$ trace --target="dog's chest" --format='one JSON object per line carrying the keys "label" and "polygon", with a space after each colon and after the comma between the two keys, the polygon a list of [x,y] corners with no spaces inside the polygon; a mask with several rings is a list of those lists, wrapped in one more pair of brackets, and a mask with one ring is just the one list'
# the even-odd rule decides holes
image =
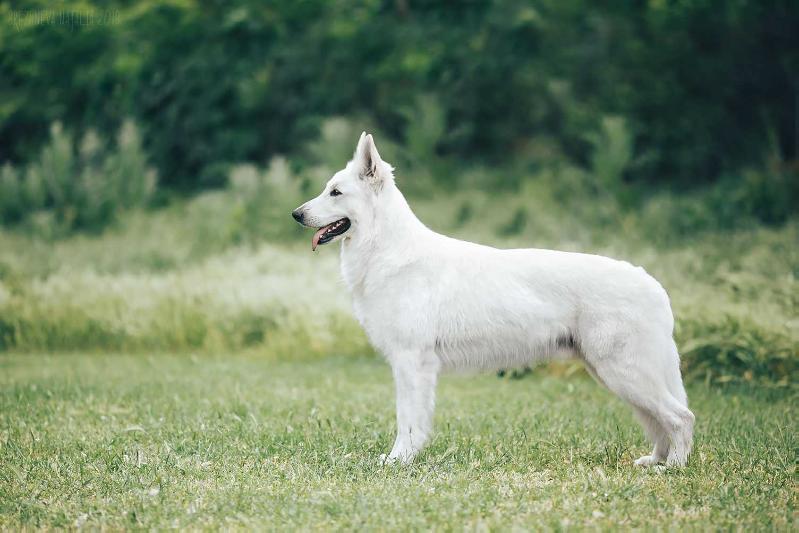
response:
{"label": "dog's chest", "polygon": [[401,287],[400,279],[396,276],[389,276],[381,269],[374,269],[370,272],[367,264],[342,263],[342,277],[350,292],[354,312],[358,320],[365,329],[377,322],[388,321],[391,314],[395,309]]}
{"label": "dog's chest", "polygon": [[418,329],[420,323],[431,327],[433,309],[430,286],[431,280],[412,262],[408,262],[407,258],[389,257],[374,257],[356,258],[343,252],[341,264],[342,276],[350,291],[354,314],[374,345],[382,351],[399,339],[411,334],[430,336]]}

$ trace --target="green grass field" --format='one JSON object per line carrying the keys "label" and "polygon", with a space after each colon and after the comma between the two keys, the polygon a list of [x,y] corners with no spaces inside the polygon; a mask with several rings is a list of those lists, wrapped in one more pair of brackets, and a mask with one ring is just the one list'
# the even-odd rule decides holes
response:
{"label": "green grass field", "polygon": [[796,473],[797,397],[789,389],[689,386],[691,405],[697,417],[695,450],[687,467],[660,472],[632,467],[632,460],[648,450],[628,408],[581,373],[560,377],[541,372],[522,380],[499,379],[493,375],[445,377],[440,387],[435,439],[411,467],[379,466],[377,457],[391,446],[393,426],[393,389],[387,364],[375,358],[332,357],[314,361],[273,362],[249,356],[90,355],[1,354],[0,359],[0,528],[129,527],[158,528],[388,529],[561,528],[566,526],[716,529],[794,529],[798,526]]}

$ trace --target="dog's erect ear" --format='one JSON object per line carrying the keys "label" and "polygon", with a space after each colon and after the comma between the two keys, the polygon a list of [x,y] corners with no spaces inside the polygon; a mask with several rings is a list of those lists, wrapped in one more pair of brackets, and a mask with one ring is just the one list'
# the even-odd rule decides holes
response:
{"label": "dog's erect ear", "polygon": [[374,185],[378,185],[384,179],[391,177],[392,168],[381,159],[371,134],[363,132],[360,137],[354,156],[354,161],[358,170],[359,176]]}

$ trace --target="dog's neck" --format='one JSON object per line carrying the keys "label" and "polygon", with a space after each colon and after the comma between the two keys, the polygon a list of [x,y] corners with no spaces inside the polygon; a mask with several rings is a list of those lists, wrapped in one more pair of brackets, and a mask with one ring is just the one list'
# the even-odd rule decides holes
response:
{"label": "dog's neck", "polygon": [[396,254],[408,249],[407,244],[431,232],[414,214],[404,196],[392,180],[386,180],[378,194],[378,198],[371,213],[358,222],[358,228],[354,235],[343,240],[341,248],[341,261],[342,275],[352,291],[364,283],[372,261],[377,257],[386,253]]}

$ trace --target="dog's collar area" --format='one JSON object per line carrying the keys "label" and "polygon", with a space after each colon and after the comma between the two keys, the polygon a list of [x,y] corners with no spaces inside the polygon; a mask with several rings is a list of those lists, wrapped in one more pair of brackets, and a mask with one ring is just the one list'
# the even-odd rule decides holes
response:
{"label": "dog's collar area", "polygon": [[351,223],[349,219],[345,217],[325,226],[319,228],[312,238],[312,250],[315,250],[318,245],[326,244],[331,241],[336,237],[345,233],[351,227]]}

